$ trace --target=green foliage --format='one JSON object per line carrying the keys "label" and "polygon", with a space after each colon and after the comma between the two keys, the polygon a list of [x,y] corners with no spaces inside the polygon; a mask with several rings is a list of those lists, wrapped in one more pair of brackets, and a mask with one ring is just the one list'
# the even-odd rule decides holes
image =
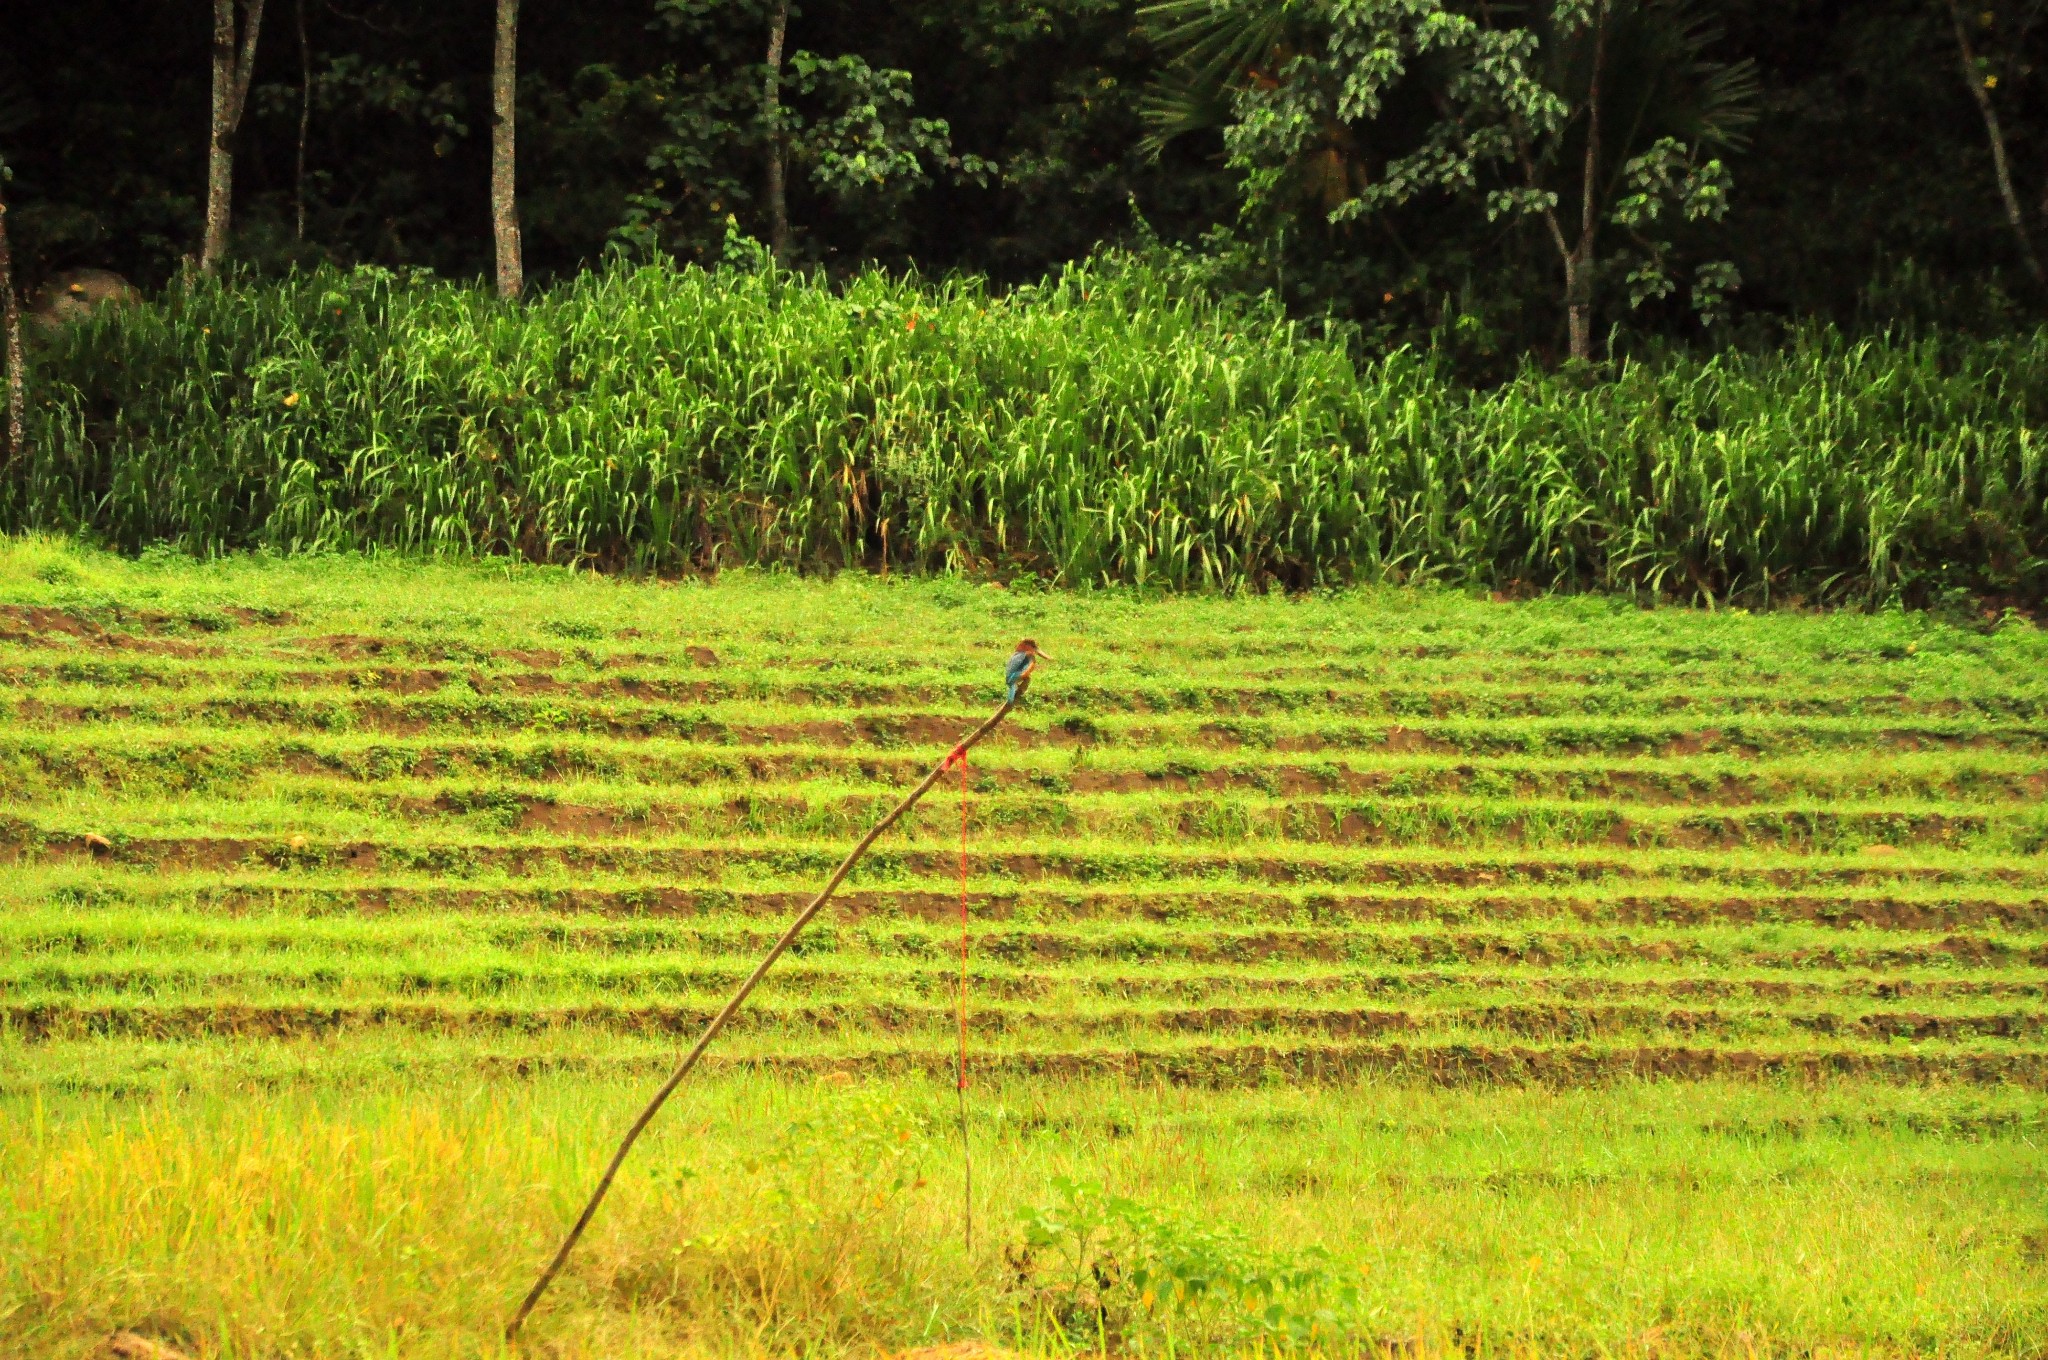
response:
{"label": "green foliage", "polygon": [[250,547],[301,553],[385,545],[665,572],[745,563],[1035,574],[1046,581],[1225,588],[1396,580],[1636,591],[1699,599],[1924,598],[1955,588],[2039,600],[2048,586],[2048,520],[2038,425],[2047,406],[2048,331],[1997,341],[1846,339],[1821,327],[1799,332],[1781,353],[1623,362],[1605,383],[1528,367],[1490,393],[1460,389],[1433,354],[1359,355],[1337,334],[1208,298],[1170,265],[1109,258],[1002,296],[968,280],[931,283],[867,273],[839,290],[756,257],[752,269],[609,268],[508,307],[478,289],[375,270],[306,273],[274,285],[195,281],[157,306],[118,309],[64,333],[41,353],[29,451],[0,484],[0,521],[84,533],[133,551],[164,540],[199,554]]}
{"label": "green foliage", "polygon": [[936,164],[983,182],[993,165],[978,156],[955,157],[951,154],[950,130],[944,120],[912,116],[911,75],[901,70],[876,70],[858,55],[846,54],[830,60],[802,50],[790,59],[797,94],[819,97],[826,110],[811,127],[792,126],[789,145],[799,163],[808,164],[812,182],[846,203],[868,201],[873,207],[899,206],[908,189],[931,182],[927,166]]}
{"label": "green foliage", "polygon": [[1024,1247],[1053,1257],[1052,1270],[1041,1280],[1035,1260],[1026,1255],[1021,1273],[1061,1324],[1084,1343],[1106,1334],[1124,1338],[1143,1323],[1185,1336],[1190,1327],[1216,1333],[1210,1340],[1259,1340],[1285,1350],[1340,1342],[1353,1325],[1359,1289],[1337,1278],[1331,1255],[1317,1246],[1287,1253],[1258,1248],[1239,1230],[1105,1191],[1100,1183],[1059,1176],[1051,1182],[1058,1201],[1026,1209],[1022,1215]]}
{"label": "green foliage", "polygon": [[[1628,238],[1622,258],[1630,307],[1670,295],[1672,241],[1659,222],[1669,212],[1689,222],[1722,219],[1728,204],[1729,170],[1712,152],[1741,146],[1760,97],[1752,64],[1717,62],[1706,55],[1721,33],[1702,11],[1679,0],[1561,0],[1554,5],[1499,7],[1448,0],[1164,0],[1145,9],[1160,43],[1181,54],[1146,106],[1154,145],[1204,126],[1221,125],[1231,164],[1242,175],[1242,218],[1270,232],[1303,215],[1340,225],[1443,194],[1490,221],[1525,219],[1540,228],[1588,302],[1594,295],[1601,228]],[[1692,298],[1703,315],[1719,320],[1739,276],[1725,259],[1699,266]]]}
{"label": "green foliage", "polygon": [[[1413,161],[1443,121],[1460,52],[1440,45],[1409,64],[1370,119],[1330,118],[1348,66],[1327,58],[1331,14],[1392,10],[1366,0],[1182,0],[1187,16],[1262,13],[1276,21],[1185,59],[1175,24],[1141,22],[1142,0],[837,1],[795,7],[788,49],[861,64],[871,100],[797,89],[793,62],[782,94],[807,133],[852,116],[869,144],[849,156],[894,167],[917,119],[948,125],[947,152],[917,151],[919,171],[845,199],[793,163],[789,187],[798,256],[843,272],[868,259],[1026,280],[1119,241],[1216,242],[1223,276],[1253,295],[1271,287],[1299,314],[1335,313],[1410,344],[1453,333],[1474,367],[1496,381],[1522,352],[1557,353],[1558,260],[1540,219],[1485,216],[1485,194],[1526,189],[1512,163],[1477,161],[1478,185],[1443,190],[1427,180],[1464,160]],[[1657,24],[1662,40],[1609,65],[1619,73],[1677,73],[1659,86],[1701,92],[1693,57],[1730,74],[1752,60],[1770,117],[1743,129],[1751,146],[1722,146],[1674,100],[1637,136],[1624,90],[1604,131],[1633,157],[1672,136],[1736,184],[1725,218],[1688,221],[1673,198],[1640,245],[1621,222],[1601,216],[1600,312],[1623,334],[1701,334],[1694,295],[1711,316],[1739,275],[1731,320],[1753,344],[1816,316],[1874,329],[1907,313],[1997,333],[2034,322],[2042,301],[2005,217],[1975,94],[1987,95],[2006,133],[2021,215],[2032,221],[2041,192],[2043,9],[2038,0],[1957,4],[1973,52],[1966,71],[1946,4],[1787,5],[1769,0],[1702,0],[1683,6],[1612,2],[1614,11],[1693,15],[1725,30],[1702,48],[1697,26]],[[490,268],[491,237],[480,215],[490,136],[477,17],[460,6],[357,0],[304,5],[276,10],[263,35],[249,115],[237,135],[234,254],[266,273],[321,260],[474,275]],[[712,263],[729,214],[759,233],[766,5],[757,0],[604,1],[521,16],[518,199],[530,277],[550,280],[596,263],[619,241]],[[177,276],[199,237],[205,188],[206,27],[183,8],[75,0],[29,8],[0,52],[0,125],[15,172],[9,229],[25,294],[78,267],[110,267],[150,290]],[[1285,66],[1305,78],[1284,93],[1306,116],[1271,130],[1303,141],[1268,216],[1244,222],[1223,133],[1238,122],[1248,72],[1276,81]],[[1410,7],[1546,34],[1582,22],[1592,5],[1451,3]],[[1566,222],[1579,120],[1545,145],[1561,150],[1524,204],[1556,192]],[[1333,207],[1397,185],[1409,196],[1354,222],[1328,223]],[[1910,313],[1880,295],[1905,270],[1917,272]],[[1574,45],[1543,40],[1530,71],[1552,87],[1550,57]],[[1000,166],[982,184],[960,174],[972,155]],[[1155,158],[1140,144],[1169,130],[1184,133]],[[905,81],[917,94],[914,112],[892,97]]]}
{"label": "green foliage", "polygon": [[766,230],[755,190],[771,145],[776,147],[835,211],[866,222],[866,240],[881,246],[913,193],[935,177],[983,183],[994,165],[978,155],[954,155],[947,121],[915,115],[910,71],[876,66],[856,51],[827,56],[800,47],[789,54],[777,78],[777,105],[771,119],[763,100],[770,70],[760,56],[766,42],[768,6],[696,0],[660,0],[654,28],[705,58],[694,65],[674,62],[623,87],[658,110],[663,130],[646,157],[652,178],[635,191],[613,239],[645,254],[667,251],[702,259],[736,216],[758,231]]}

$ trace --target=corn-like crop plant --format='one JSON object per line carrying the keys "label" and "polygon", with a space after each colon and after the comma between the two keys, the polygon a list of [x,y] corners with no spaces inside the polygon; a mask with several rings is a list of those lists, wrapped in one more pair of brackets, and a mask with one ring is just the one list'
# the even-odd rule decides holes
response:
{"label": "corn-like crop plant", "polygon": [[1397,579],[1650,591],[1686,597],[1885,596],[1963,587],[2038,601],[2048,590],[2048,499],[2039,428],[2048,399],[2048,330],[2005,341],[1861,340],[1809,328],[1778,352],[1625,363],[1598,385],[1530,368],[1489,392],[1464,389],[1426,352],[1369,358],[1273,312],[1204,298],[1152,266],[1111,258],[999,296],[974,281],[931,282],[866,273],[841,286],[785,271],[613,265],[512,305],[467,285],[371,270],[180,286],[160,304],[107,312],[43,347],[31,447],[0,483],[0,524],[80,532],[127,549],[165,540],[202,553],[240,547],[485,552],[662,572],[740,563],[1036,572],[1047,579],[1223,589]]}

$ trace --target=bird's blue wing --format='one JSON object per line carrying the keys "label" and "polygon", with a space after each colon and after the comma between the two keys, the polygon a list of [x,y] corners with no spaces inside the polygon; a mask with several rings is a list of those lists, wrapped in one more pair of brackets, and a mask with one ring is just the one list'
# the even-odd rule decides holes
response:
{"label": "bird's blue wing", "polygon": [[1014,685],[1030,666],[1032,659],[1028,653],[1018,652],[1010,657],[1006,666],[1005,676],[1007,684]]}

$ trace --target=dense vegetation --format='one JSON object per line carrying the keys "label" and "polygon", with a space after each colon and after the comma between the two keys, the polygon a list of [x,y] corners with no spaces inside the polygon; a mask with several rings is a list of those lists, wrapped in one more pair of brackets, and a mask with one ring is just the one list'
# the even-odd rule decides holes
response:
{"label": "dense vegetation", "polygon": [[1980,632],[1907,611],[1822,616],[1642,609],[1594,596],[1504,604],[1418,590],[1236,599],[1023,593],[954,580],[812,582],[745,573],[672,585],[476,563],[125,561],[51,542],[0,547],[0,1350],[37,1360],[77,1355],[116,1326],[143,1325],[201,1355],[483,1356],[632,1107],[860,830],[995,701],[1006,646],[1028,628],[1054,658],[1012,720],[971,758],[970,1123],[979,1231],[964,1251],[955,1092],[960,796],[950,779],[874,851],[713,1051],[718,1071],[670,1105],[535,1328],[541,1348],[568,1357],[875,1353],[967,1333],[1068,1353],[1239,1355],[1321,1334],[1315,1353],[1453,1356],[2038,1355],[2048,1336],[2040,1181],[2048,1116],[2048,634],[2019,622]]}
{"label": "dense vegetation", "polygon": [[1170,266],[1110,261],[1009,293],[866,274],[845,289],[770,268],[611,267],[513,305],[457,284],[328,270],[271,284],[195,282],[157,307],[114,311],[66,333],[48,352],[31,451],[0,492],[8,524],[79,531],[123,547],[474,550],[666,572],[745,562],[971,570],[1078,584],[1111,581],[1223,587],[1434,579],[1494,586],[1604,587],[1696,599],[1933,598],[1963,589],[2037,602],[2048,585],[2048,479],[2036,430],[2048,409],[2048,331],[2001,340],[1851,339],[1814,326],[1773,352],[1623,361],[1608,375],[1525,367],[1496,389],[1463,388],[1433,350],[1371,355],[1270,309],[1217,303]]}
{"label": "dense vegetation", "polygon": [[[1432,192],[1345,224],[1326,217],[1428,136],[1427,115],[1452,70],[1420,61],[1371,115],[1303,109],[1313,144],[1290,149],[1234,137],[1233,98],[1273,83],[1294,54],[1304,100],[1328,94],[1331,22],[1388,5],[1218,2],[1216,13],[1284,25],[1236,51],[1237,69],[1190,62],[1177,15],[1125,0],[810,0],[790,15],[787,49],[838,64],[833,82],[788,71],[781,116],[796,119],[788,179],[796,258],[847,271],[868,258],[1026,282],[1107,242],[1136,243],[1140,217],[1171,242],[1212,242],[1242,269],[1238,280],[1414,338],[1461,314],[1488,328],[1507,351],[1561,349],[1560,266],[1540,220],[1490,217],[1472,195]],[[1962,6],[1977,70],[1965,71],[1950,10],[1937,0],[1700,0],[1647,6],[1666,28],[1710,39],[1686,64],[1754,65],[1741,144],[1714,147],[1732,179],[1725,218],[1686,226],[1677,259],[1732,261],[1744,283],[1733,295],[1737,323],[1917,313],[1979,326],[2038,315],[2042,304],[2002,208],[1991,146],[1972,90],[1988,77],[2026,227],[2037,231],[2048,106],[2038,0],[1976,0]],[[488,272],[489,0],[270,0],[254,60],[249,110],[236,135],[235,254],[269,268],[324,259],[473,277]],[[556,278],[598,261],[610,241],[652,240],[685,259],[714,259],[728,213],[764,241],[762,84],[772,0],[599,0],[524,7],[519,47],[519,189],[529,267]],[[0,157],[16,166],[14,227],[27,286],[78,266],[111,267],[154,289],[197,252],[207,179],[208,7],[73,0],[23,8],[0,35]],[[1632,312],[1623,267],[1599,285],[1610,318],[1653,330],[1696,330],[1682,296]],[[864,137],[888,155],[882,185],[850,186],[823,160]],[[987,160],[989,172],[968,177],[905,140],[911,117],[944,121],[950,156]],[[1292,186],[1243,214],[1276,152]],[[1684,72],[1658,99],[1666,129],[1683,136]],[[1177,97],[1180,134],[1155,159],[1144,143]],[[1491,7],[1518,23],[1556,5]],[[843,126],[874,95],[873,123]]]}

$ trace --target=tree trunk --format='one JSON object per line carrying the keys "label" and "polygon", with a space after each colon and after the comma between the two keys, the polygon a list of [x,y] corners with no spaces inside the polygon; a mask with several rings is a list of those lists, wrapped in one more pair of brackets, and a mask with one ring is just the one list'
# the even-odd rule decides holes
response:
{"label": "tree trunk", "polygon": [[232,93],[236,48],[233,0],[213,0],[214,35],[213,43],[207,202],[200,266],[204,273],[214,273],[224,252],[228,235],[232,184]]}
{"label": "tree trunk", "polygon": [[0,166],[0,328],[4,328],[4,338],[7,381],[6,405],[8,462],[12,464],[25,452],[25,371],[19,304],[14,285],[4,189],[5,168]]}
{"label": "tree trunk", "polygon": [[786,262],[791,248],[791,236],[786,202],[784,138],[780,124],[780,86],[789,7],[788,0],[778,0],[771,14],[763,97],[763,120],[766,131],[765,199],[769,218],[770,248],[777,262]]}
{"label": "tree trunk", "polygon": [[1565,260],[1565,291],[1567,307],[1569,357],[1574,360],[1591,361],[1592,355],[1593,310],[1592,291],[1592,262],[1575,254]]}
{"label": "tree trunk", "polygon": [[492,84],[493,116],[491,203],[495,241],[496,285],[500,298],[517,298],[523,290],[523,269],[516,195],[516,130],[517,26],[518,0],[497,0],[496,39]]}
{"label": "tree trunk", "polygon": [[297,0],[296,14],[302,81],[302,95],[296,152],[294,191],[295,221],[295,238],[302,242],[305,237],[305,184],[308,137],[310,120],[312,72],[305,17],[305,0]]}
{"label": "tree trunk", "polygon": [[200,265],[203,272],[214,273],[226,254],[231,223],[233,160],[233,141],[246,104],[265,0],[242,0],[244,11],[239,44],[234,0],[213,0],[214,25],[207,206]]}
{"label": "tree trunk", "polygon": [[1587,101],[1588,129],[1582,168],[1580,230],[1577,243],[1564,259],[1570,359],[1591,361],[1592,343],[1596,257],[1595,248],[1601,214],[1599,161],[1602,150],[1604,61],[1607,30],[1607,0],[1598,0],[1594,13],[1594,45]]}
{"label": "tree trunk", "polygon": [[1955,34],[1965,82],[1977,105],[1987,133],[1997,185],[2010,227],[2016,238],[2023,261],[2037,285],[2048,288],[2048,276],[2032,242],[2012,179],[2005,136],[1969,38],[1965,21],[1956,0],[1948,0],[1947,6]]}

